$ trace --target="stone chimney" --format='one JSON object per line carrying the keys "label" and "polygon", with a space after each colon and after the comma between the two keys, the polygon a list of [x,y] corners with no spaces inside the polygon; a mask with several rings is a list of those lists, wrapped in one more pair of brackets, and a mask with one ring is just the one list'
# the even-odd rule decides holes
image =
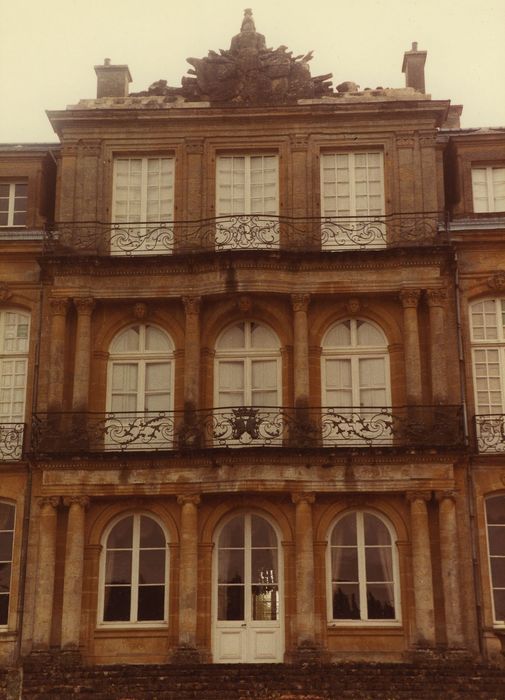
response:
{"label": "stone chimney", "polygon": [[103,65],[94,66],[97,77],[97,98],[106,97],[127,97],[129,83],[132,82],[131,74],[127,65],[111,65],[110,58],[105,58]]}
{"label": "stone chimney", "polygon": [[404,53],[402,72],[405,73],[406,87],[411,87],[420,92],[425,93],[425,86],[424,67],[427,55],[427,51],[419,51],[418,48],[417,42],[413,42],[411,50]]}

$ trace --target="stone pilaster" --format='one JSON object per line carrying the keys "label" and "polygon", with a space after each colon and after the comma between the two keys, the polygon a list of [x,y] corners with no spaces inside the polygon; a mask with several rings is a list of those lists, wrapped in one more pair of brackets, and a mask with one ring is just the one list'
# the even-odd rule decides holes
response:
{"label": "stone pilaster", "polygon": [[61,635],[61,646],[63,650],[77,650],[79,646],[79,639],[81,618],[82,600],[84,549],[85,525],[85,512],[90,500],[86,497],[69,497],[64,499],[64,505],[69,508],[66,539],[65,562],[63,592],[62,624]]}
{"label": "stone pilaster", "polygon": [[39,521],[39,535],[37,577],[35,592],[35,598],[33,640],[33,651],[48,651],[50,646],[51,628],[53,616],[54,586],[56,555],[57,508],[60,502],[60,497],[47,497],[39,499],[39,505],[41,509]]}
{"label": "stone pilaster", "polygon": [[200,308],[201,298],[196,296],[183,297],[183,301],[185,312],[185,339],[184,374],[184,398],[185,408],[191,410],[198,408],[199,404],[200,368]]}
{"label": "stone pilaster", "polygon": [[74,372],[74,381],[72,407],[74,411],[87,411],[88,404],[90,369],[91,345],[91,318],[94,306],[94,299],[87,297],[73,299],[77,310],[76,346],[75,347]]}
{"label": "stone pilaster", "polygon": [[447,402],[447,377],[446,354],[445,350],[446,344],[445,311],[446,293],[444,289],[433,289],[427,291],[426,295],[429,308],[430,330],[430,345],[431,367],[432,393],[432,402],[435,404],[443,404]]}
{"label": "stone pilaster", "polygon": [[416,631],[416,646],[421,647],[433,647],[435,642],[434,602],[433,589],[432,566],[427,503],[431,498],[431,492],[407,492],[407,498],[410,503],[411,529],[412,563],[412,572],[414,588]]}
{"label": "stone pilaster", "polygon": [[199,495],[179,495],[176,500],[181,507],[181,512],[179,578],[179,656],[193,652],[193,657],[187,660],[195,660],[194,656],[197,656],[196,645],[198,569],[198,514],[197,507],[201,500]]}
{"label": "stone pilaster", "polygon": [[306,493],[292,493],[292,500],[295,505],[295,537],[296,583],[296,611],[297,615],[296,632],[298,647],[315,645],[315,622],[314,601],[315,597],[314,584],[314,554],[312,505],[315,500],[314,494]]}
{"label": "stone pilaster", "polygon": [[439,504],[439,516],[440,550],[446,626],[446,631],[448,647],[454,649],[460,649],[464,647],[464,639],[461,616],[458,544],[458,534],[455,499],[455,493],[450,491],[436,492],[436,498]]}
{"label": "stone pilaster", "polygon": [[406,374],[407,396],[407,401],[409,405],[413,406],[422,404],[421,356],[420,351],[417,307],[420,296],[420,290],[412,289],[405,289],[400,292],[400,298],[403,308],[405,370]]}
{"label": "stone pilaster", "polygon": [[294,385],[295,407],[307,406],[309,402],[309,358],[308,335],[308,321],[307,314],[310,298],[310,294],[293,294],[291,297],[294,319]]}
{"label": "stone pilaster", "polygon": [[51,327],[49,381],[49,396],[48,398],[49,410],[54,411],[62,411],[64,381],[65,340],[66,332],[66,319],[69,302],[68,298],[52,298],[50,301],[51,313]]}

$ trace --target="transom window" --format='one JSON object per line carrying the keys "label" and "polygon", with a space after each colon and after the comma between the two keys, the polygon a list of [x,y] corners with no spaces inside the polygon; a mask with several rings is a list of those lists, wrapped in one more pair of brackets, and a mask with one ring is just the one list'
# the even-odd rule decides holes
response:
{"label": "transom window", "polygon": [[251,321],[246,321],[231,326],[222,333],[216,344],[216,391],[217,407],[233,406],[280,406],[280,343],[275,333],[268,327]]}
{"label": "transom window", "polygon": [[27,191],[28,187],[27,183],[0,183],[0,227],[6,227],[25,226],[27,214]]}
{"label": "transom window", "polygon": [[159,523],[151,516],[135,513],[117,520],[105,535],[101,574],[102,586],[101,607],[99,618],[103,623],[159,623],[167,621],[168,546],[166,533]]}
{"label": "transom window", "polygon": [[381,329],[369,322],[359,319],[348,319],[331,327],[323,340],[322,374],[323,406],[348,407],[384,407],[390,404],[389,369],[387,341]]}
{"label": "transom window", "polygon": [[0,423],[24,423],[28,351],[30,318],[27,314],[12,310],[0,311]]}
{"label": "transom window", "polygon": [[378,621],[399,622],[399,602],[398,569],[395,536],[392,528],[382,517],[367,511],[355,511],[345,515],[336,522],[330,533],[328,569],[330,573],[329,590],[329,618],[335,621],[340,621],[368,623]]}
{"label": "transom window", "polygon": [[0,626],[6,626],[8,623],[8,617],[11,588],[12,560],[15,517],[15,507],[5,502],[0,502]]}
{"label": "transom window", "polygon": [[473,205],[475,213],[501,212],[505,211],[505,167],[496,167],[489,166],[485,167],[478,167],[472,168],[472,177]]}
{"label": "transom window", "polygon": [[486,502],[486,514],[489,563],[492,591],[493,622],[497,625],[505,627],[505,494],[487,497]]}

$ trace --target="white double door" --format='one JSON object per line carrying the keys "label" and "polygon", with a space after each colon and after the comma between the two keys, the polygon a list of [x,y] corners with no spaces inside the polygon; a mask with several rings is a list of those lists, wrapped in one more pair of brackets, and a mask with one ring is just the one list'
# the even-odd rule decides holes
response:
{"label": "white double door", "polygon": [[221,530],[216,541],[214,571],[213,655],[215,663],[277,663],[283,661],[284,643],[279,574],[280,574],[278,538],[273,526],[264,518],[253,513],[241,513],[229,520]]}

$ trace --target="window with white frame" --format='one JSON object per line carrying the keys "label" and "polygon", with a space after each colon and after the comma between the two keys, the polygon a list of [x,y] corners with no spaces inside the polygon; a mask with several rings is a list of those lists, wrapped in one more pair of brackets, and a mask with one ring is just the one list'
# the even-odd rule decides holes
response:
{"label": "window with white frame", "polygon": [[15,506],[4,502],[0,502],[0,626],[6,626],[8,622],[9,605],[11,590],[12,567],[15,518]]}
{"label": "window with white frame", "polygon": [[27,183],[19,182],[4,183],[0,182],[0,227],[13,227],[26,225],[27,209],[27,191],[28,187]]}
{"label": "window with white frame", "polygon": [[472,177],[473,207],[475,213],[505,212],[505,167],[497,167],[487,166],[485,167],[476,167],[472,168]]}
{"label": "window with white frame", "polygon": [[470,308],[471,322],[471,332],[476,415],[505,413],[504,395],[505,365],[505,299],[496,298],[483,300],[473,303]]}
{"label": "window with white frame", "polygon": [[492,590],[492,604],[494,624],[505,627],[505,493],[488,497],[485,502],[486,506],[487,535],[490,575]]}
{"label": "window with white frame", "polygon": [[155,253],[171,251],[173,243],[174,192],[174,157],[130,157],[114,159],[114,186],[112,219],[115,224],[111,236],[111,250],[115,253]]}
{"label": "window with white frame", "polygon": [[30,318],[28,314],[15,310],[0,311],[0,423],[23,423],[25,415],[25,404],[28,358],[28,350]]}
{"label": "window with white frame", "polygon": [[[139,324],[130,327],[118,334],[111,343],[109,357],[107,410],[114,414],[108,433],[109,438],[108,447],[113,448],[115,444],[123,449],[161,448],[168,446],[173,436],[173,418],[165,413],[173,410],[173,361],[174,348],[172,340],[165,331],[153,325]],[[114,428],[114,419],[123,426],[123,433]]]}
{"label": "window with white frame", "polygon": [[167,623],[168,539],[164,528],[152,516],[141,513],[134,513],[118,518],[107,530],[104,537],[101,564],[101,575],[99,617],[100,622],[109,624],[132,623]]}
{"label": "window with white frame", "polygon": [[[279,214],[278,159],[277,155],[223,155],[217,157],[216,198],[216,213],[219,218],[216,227],[216,246],[227,248],[258,247],[276,247],[279,242],[279,231],[276,221],[268,218]],[[258,215],[253,218],[237,222],[236,217],[241,215]]]}
{"label": "window with white frame", "polygon": [[[321,158],[321,210],[323,218],[332,219],[342,218],[343,222],[325,222],[323,229],[323,247],[359,247],[364,244],[368,247],[379,247],[385,245],[385,230],[379,219],[374,221],[374,217],[381,217],[384,213],[384,188],[383,155],[381,151],[375,152],[350,152],[322,153]],[[366,225],[370,218],[373,222],[373,229]]]}
{"label": "window with white frame", "polygon": [[400,619],[399,577],[396,544],[396,536],[393,528],[383,517],[371,512],[358,510],[348,513],[338,519],[330,531],[328,554],[329,621],[345,623],[368,624],[378,623],[385,624],[398,623]]}

